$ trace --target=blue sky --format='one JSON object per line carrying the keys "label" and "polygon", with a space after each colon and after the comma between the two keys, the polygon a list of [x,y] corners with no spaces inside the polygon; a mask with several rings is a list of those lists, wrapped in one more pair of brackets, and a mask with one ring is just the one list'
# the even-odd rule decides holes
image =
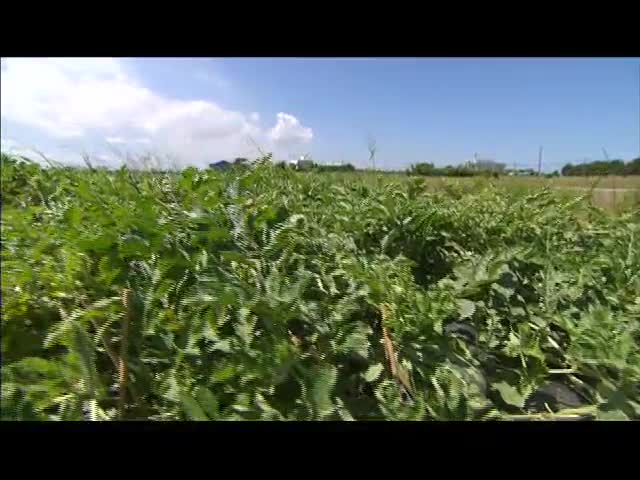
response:
{"label": "blue sky", "polygon": [[371,133],[378,143],[377,166],[400,169],[424,160],[441,165],[458,163],[474,156],[494,159],[511,165],[536,166],[539,145],[544,146],[544,170],[553,170],[569,162],[603,158],[603,146],[612,158],[630,159],[640,155],[640,100],[639,71],[640,59],[420,59],[398,58],[373,59],[163,58],[141,59],[5,59],[2,64],[2,148],[24,149],[34,146],[61,160],[74,163],[82,150],[106,164],[117,163],[125,152],[136,153],[149,150],[168,155],[179,164],[204,165],[210,161],[237,156],[256,156],[255,144],[283,159],[308,152],[320,162],[351,162],[364,167],[367,162],[367,136]]}

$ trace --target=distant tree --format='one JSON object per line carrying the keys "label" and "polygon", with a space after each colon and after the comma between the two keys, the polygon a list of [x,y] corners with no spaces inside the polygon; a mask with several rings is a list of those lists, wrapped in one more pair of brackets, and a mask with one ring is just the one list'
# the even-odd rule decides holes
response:
{"label": "distant tree", "polygon": [[436,175],[436,169],[433,164],[429,163],[419,163],[410,167],[412,173],[414,174],[428,176],[432,176]]}
{"label": "distant tree", "polygon": [[455,167],[453,170],[453,176],[460,177],[469,177],[474,176],[480,174],[484,174],[484,172],[471,169],[467,167]]}
{"label": "distant tree", "polygon": [[627,163],[620,159],[602,160],[576,165],[568,164],[563,167],[561,171],[563,176],[590,176],[613,175],[633,175],[640,174],[638,170],[638,158],[632,161]]}
{"label": "distant tree", "polygon": [[609,174],[619,175],[623,175],[625,170],[625,163],[624,161],[620,159],[615,159],[617,160],[613,160],[609,161]]}
{"label": "distant tree", "polygon": [[316,170],[320,172],[343,171],[354,171],[356,170],[354,166],[353,165],[348,163],[349,164],[335,165],[316,165]]}
{"label": "distant tree", "polygon": [[627,175],[640,175],[640,157],[638,157],[625,165],[624,174]]}
{"label": "distant tree", "polygon": [[561,173],[563,176],[567,176],[571,175],[574,168],[574,166],[570,163],[562,167],[561,172]]}
{"label": "distant tree", "polygon": [[497,162],[492,160],[477,160],[473,166],[473,169],[481,171],[496,172],[503,172],[507,166],[503,163]]}
{"label": "distant tree", "polygon": [[477,170],[469,166],[447,166],[443,168],[436,167],[430,163],[419,163],[410,167],[409,173],[413,175],[434,176],[468,177],[478,175],[491,175],[492,172],[485,170]]}

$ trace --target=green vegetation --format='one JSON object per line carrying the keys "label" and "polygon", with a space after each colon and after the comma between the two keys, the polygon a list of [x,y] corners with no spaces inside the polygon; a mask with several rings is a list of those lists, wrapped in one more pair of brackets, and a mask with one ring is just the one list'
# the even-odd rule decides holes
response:
{"label": "green vegetation", "polygon": [[463,177],[499,175],[500,172],[503,171],[504,165],[500,169],[476,168],[472,168],[466,165],[456,166],[436,167],[430,163],[419,163],[411,166],[407,173],[411,175],[436,176],[459,177]]}
{"label": "green vegetation", "polygon": [[626,163],[622,160],[597,161],[576,165],[568,164],[563,167],[561,171],[563,176],[588,176],[611,175],[640,175],[640,157]]}
{"label": "green vegetation", "polygon": [[[349,163],[345,164],[333,165],[313,164],[313,166],[306,169],[306,171],[325,172],[352,172],[356,171],[356,167]],[[275,163],[275,167],[283,169],[287,168],[296,169],[283,161]]]}
{"label": "green vegetation", "polygon": [[[474,165],[466,165],[437,167],[430,163],[420,163],[411,166],[407,172],[411,175],[436,176],[459,177],[486,176],[497,175],[512,172],[505,168],[504,164],[488,161],[481,161]],[[567,164],[561,170],[562,176],[592,176],[615,175],[623,176],[630,175],[640,175],[640,157],[626,163],[622,160],[598,161],[577,165]],[[527,175],[536,176],[537,172],[531,169],[527,169],[514,172],[520,175]],[[557,171],[544,176],[553,177],[560,175]]]}
{"label": "green vegetation", "polygon": [[564,199],[546,187],[528,191],[512,190],[493,183],[444,184],[440,189],[426,188],[424,178],[360,177],[355,173],[301,173],[262,162],[245,169],[168,172],[47,168],[2,155],[2,420],[150,419],[155,420],[428,420],[573,418],[640,419],[640,212],[609,215],[581,198]]}
{"label": "green vegetation", "polygon": [[336,165],[324,165],[320,164],[316,165],[315,169],[320,172],[344,172],[355,171],[356,169],[352,164],[346,163],[348,164]]}

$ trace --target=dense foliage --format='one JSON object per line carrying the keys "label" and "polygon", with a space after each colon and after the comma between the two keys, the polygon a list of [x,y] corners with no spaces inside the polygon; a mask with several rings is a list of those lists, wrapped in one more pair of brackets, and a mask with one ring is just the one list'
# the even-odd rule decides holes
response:
{"label": "dense foliage", "polygon": [[249,169],[226,171],[187,169],[177,174],[47,168],[2,156],[2,419],[78,420],[137,419],[166,420],[320,420],[341,419],[432,420],[550,418],[640,419],[640,224],[638,213],[610,216],[580,200],[564,201],[548,190],[527,194],[471,185],[430,192],[421,179],[365,181],[353,175],[301,173],[260,162]]}
{"label": "dense foliage", "polygon": [[437,167],[430,163],[419,163],[411,166],[407,172],[409,175],[435,176],[458,177],[487,176],[498,175],[504,171],[504,164],[492,162],[484,162],[488,165],[477,165],[475,166],[465,165]]}
{"label": "dense foliage", "polygon": [[561,171],[564,176],[589,176],[612,175],[640,175],[640,157],[626,163],[622,160],[611,160],[597,161],[576,165],[568,164],[563,167]]}
{"label": "dense foliage", "polygon": [[[314,165],[307,170],[312,170],[318,172],[351,172],[356,170],[355,166],[349,163],[345,164],[334,165],[328,164],[312,164]],[[281,169],[290,168],[296,168],[283,161],[280,161],[275,164],[277,168],[283,168]]]}
{"label": "dense foliage", "polygon": [[[413,165],[408,169],[407,173],[411,175],[456,177],[489,176],[499,174],[510,173],[511,170],[506,169],[504,164],[484,161],[473,166],[469,165],[465,165],[437,167],[430,163],[420,163]],[[640,175],[640,157],[625,163],[623,160],[613,160],[597,161],[575,165],[570,163],[564,166],[561,170],[562,175],[567,176],[590,176],[613,175]],[[538,173],[531,169],[516,172],[522,174],[536,175]],[[559,172],[553,172],[553,174],[545,176],[557,176]]]}
{"label": "dense foliage", "polygon": [[341,172],[339,171],[347,172],[356,170],[355,166],[349,163],[345,164],[337,165],[327,165],[319,164],[314,167],[319,172]]}

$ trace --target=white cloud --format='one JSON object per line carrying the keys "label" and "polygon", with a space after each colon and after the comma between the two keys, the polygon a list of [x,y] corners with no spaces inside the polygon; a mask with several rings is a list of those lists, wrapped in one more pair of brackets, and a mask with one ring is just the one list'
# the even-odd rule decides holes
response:
{"label": "white cloud", "polygon": [[269,132],[269,137],[277,144],[286,145],[311,142],[313,135],[311,128],[302,126],[297,118],[290,114],[281,112],[277,114],[277,123]]}
{"label": "white cloud", "polygon": [[87,129],[98,128],[109,128],[119,124],[125,124],[136,119],[136,110],[152,98],[152,93],[130,81],[119,63],[112,59],[41,59],[37,58],[23,59],[6,59],[6,67],[2,74],[1,116],[21,123],[37,127],[56,137],[72,137],[82,135]]}
{"label": "white cloud", "polygon": [[312,130],[301,125],[297,118],[290,114],[278,113],[276,125],[267,132],[258,125],[260,118],[256,112],[248,114],[223,108],[214,102],[206,100],[180,100],[152,91],[130,75],[121,61],[107,58],[79,59],[9,58],[3,62],[0,112],[3,119],[37,128],[52,137],[60,139],[84,138],[97,131],[109,144],[152,144],[163,152],[181,158],[181,163],[204,165],[212,159],[257,155],[256,149],[247,139],[252,138],[267,151],[278,150],[296,143],[308,142],[313,138]]}
{"label": "white cloud", "polygon": [[136,145],[134,144],[143,145],[148,145],[152,143],[151,139],[142,137],[129,139],[118,136],[112,137],[106,137],[105,140],[108,144],[113,145]]}

